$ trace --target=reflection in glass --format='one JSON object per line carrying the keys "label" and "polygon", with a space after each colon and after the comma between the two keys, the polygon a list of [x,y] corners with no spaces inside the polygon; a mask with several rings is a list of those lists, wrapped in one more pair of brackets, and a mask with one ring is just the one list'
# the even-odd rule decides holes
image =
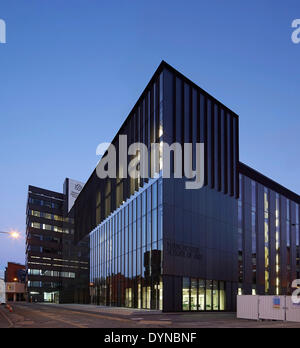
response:
{"label": "reflection in glass", "polygon": [[[124,306],[131,308],[162,309],[163,301],[162,262],[162,207],[158,202],[158,182],[154,180],[138,193],[125,203],[118,210],[114,212],[90,234],[90,281],[92,285],[91,292],[92,303],[99,305]],[[151,194],[153,184],[155,185],[153,198]],[[147,188],[148,190],[148,210],[147,207]],[[161,216],[158,222],[158,210]],[[158,244],[158,235],[160,239]]]}
{"label": "reflection in glass", "polygon": [[189,311],[190,309],[190,278],[183,278],[182,293],[182,307],[183,311]]}
{"label": "reflection in glass", "polygon": [[191,282],[191,310],[193,311],[197,311],[197,286],[198,284],[197,279],[192,279]]}
{"label": "reflection in glass", "polygon": [[205,309],[205,281],[203,280],[199,280],[198,283],[198,289],[199,287],[198,294],[198,310],[200,311],[204,311]]}
{"label": "reflection in glass", "polygon": [[207,280],[206,283],[206,309],[207,311],[211,311],[212,309],[212,282],[211,280]]}
{"label": "reflection in glass", "polygon": [[218,311],[219,309],[219,298],[218,283],[217,281],[213,281],[213,309],[214,311]]}
{"label": "reflection in glass", "polygon": [[220,311],[224,311],[226,307],[226,299],[225,290],[225,286],[224,282],[220,281],[219,283],[220,295]]}

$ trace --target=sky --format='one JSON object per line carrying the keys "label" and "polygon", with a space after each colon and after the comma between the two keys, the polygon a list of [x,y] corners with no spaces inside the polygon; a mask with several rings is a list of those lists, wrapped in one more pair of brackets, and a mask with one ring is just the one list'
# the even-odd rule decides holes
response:
{"label": "sky", "polygon": [[1,123],[0,146],[0,231],[19,230],[22,234],[22,240],[12,241],[4,235],[0,235],[0,269],[4,269],[7,261],[24,262],[25,228],[25,216],[28,184],[62,192],[63,181],[67,176],[85,183],[97,163],[96,148],[99,143],[111,141],[162,60],[166,61],[238,114],[240,118],[240,160],[299,194],[300,190],[300,163],[299,159],[300,137],[300,46],[291,41],[293,19],[300,18],[300,0],[275,1],[271,0],[191,0],[187,1],[165,0],[119,0],[0,0],[0,18],[6,21],[7,44],[0,44],[0,119]]}

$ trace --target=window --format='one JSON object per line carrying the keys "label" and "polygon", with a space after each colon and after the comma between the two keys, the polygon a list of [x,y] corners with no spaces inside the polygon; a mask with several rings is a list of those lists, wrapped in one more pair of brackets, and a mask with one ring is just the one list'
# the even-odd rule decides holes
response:
{"label": "window", "polygon": [[31,210],[30,211],[30,215],[37,217],[40,217],[41,215],[41,213],[37,211]]}
{"label": "window", "polygon": [[200,279],[199,281],[198,279],[198,289],[199,287],[198,294],[198,310],[200,311],[204,311],[205,309],[205,281]]}
{"label": "window", "polygon": [[43,201],[43,206],[48,208],[52,208],[52,203],[48,201]]}
{"label": "window", "polygon": [[211,311],[212,309],[212,293],[213,285],[211,280],[207,280],[206,283],[206,311]]}
{"label": "window", "polygon": [[41,228],[41,224],[40,223],[32,222],[31,225],[32,228],[40,229]]}
{"label": "window", "polygon": [[270,283],[269,274],[269,190],[266,188],[264,188],[264,212],[265,210],[264,217],[264,226],[265,246],[265,293],[267,294],[269,291],[269,281]]}
{"label": "window", "polygon": [[220,296],[220,311],[224,311],[226,308],[226,300],[225,287],[225,283],[222,281],[219,282]]}
{"label": "window", "polygon": [[190,278],[183,278],[182,295],[182,307],[183,311],[189,311],[190,309]]}
{"label": "window", "polygon": [[276,211],[275,215],[276,219],[276,225],[275,223],[276,229],[276,234],[275,239],[276,237],[276,295],[280,295],[280,243],[281,239],[280,230],[280,199],[279,194],[276,193]]}
{"label": "window", "polygon": [[182,299],[182,307],[183,311],[226,311],[226,304],[225,281],[216,281],[197,279],[183,278]]}
{"label": "window", "polygon": [[29,251],[36,253],[41,253],[43,252],[42,248],[43,249],[42,247],[33,245],[29,245]]}
{"label": "window", "polygon": [[214,311],[218,311],[219,309],[219,296],[218,283],[217,281],[213,281],[213,294],[212,292],[213,298],[213,309]]}
{"label": "window", "polygon": [[191,310],[193,311],[197,311],[197,306],[198,308],[197,301],[197,287],[198,283],[197,279],[192,279],[191,282]]}
{"label": "window", "polygon": [[39,287],[37,288],[42,287],[42,282],[38,281],[28,281],[28,287],[30,288]]}

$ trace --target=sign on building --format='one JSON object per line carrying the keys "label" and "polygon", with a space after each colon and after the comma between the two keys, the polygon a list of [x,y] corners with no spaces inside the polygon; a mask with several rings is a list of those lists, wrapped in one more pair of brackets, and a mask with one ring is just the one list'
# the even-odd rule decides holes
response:
{"label": "sign on building", "polygon": [[81,182],[70,179],[68,179],[68,212],[71,210],[76,200],[84,186],[85,185]]}

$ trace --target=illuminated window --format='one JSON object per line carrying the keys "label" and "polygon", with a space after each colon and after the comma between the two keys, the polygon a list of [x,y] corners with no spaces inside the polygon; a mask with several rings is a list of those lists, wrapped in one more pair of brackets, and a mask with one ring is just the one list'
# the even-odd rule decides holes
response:
{"label": "illuminated window", "polygon": [[183,278],[182,295],[182,307],[183,311],[189,311],[190,309],[190,278]]}
{"label": "illuminated window", "polygon": [[269,277],[269,192],[267,188],[264,188],[264,212],[265,210],[264,217],[264,221],[265,251],[265,293],[267,294],[269,291],[270,278]]}

